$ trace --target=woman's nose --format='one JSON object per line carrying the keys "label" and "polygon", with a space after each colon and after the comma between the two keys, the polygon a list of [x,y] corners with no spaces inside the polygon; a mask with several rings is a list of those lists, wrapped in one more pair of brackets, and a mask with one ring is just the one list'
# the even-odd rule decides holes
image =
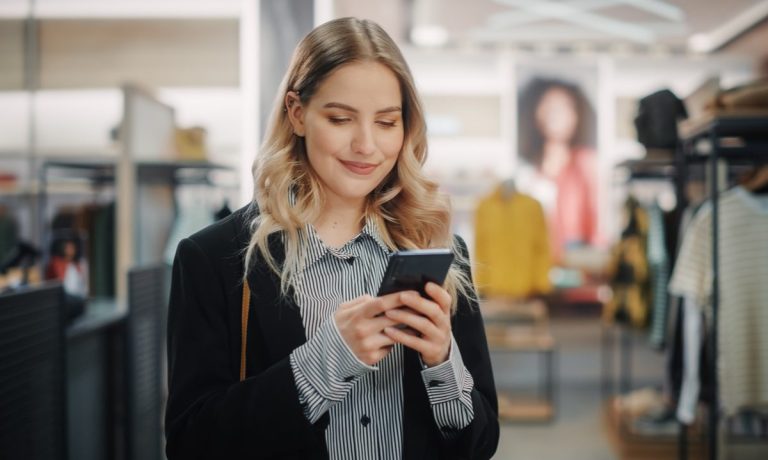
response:
{"label": "woman's nose", "polygon": [[373,130],[369,127],[361,126],[356,131],[352,143],[352,148],[354,152],[366,155],[369,155],[375,152],[376,147],[375,146]]}

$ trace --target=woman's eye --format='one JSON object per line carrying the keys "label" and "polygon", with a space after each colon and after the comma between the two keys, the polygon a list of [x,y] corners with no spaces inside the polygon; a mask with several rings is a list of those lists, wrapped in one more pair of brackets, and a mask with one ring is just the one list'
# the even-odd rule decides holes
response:
{"label": "woman's eye", "polygon": [[395,121],[382,120],[378,120],[377,123],[382,126],[387,127],[389,128],[394,127],[397,125]]}
{"label": "woman's eye", "polygon": [[329,120],[331,123],[336,124],[342,124],[349,121],[349,118],[343,117],[330,117]]}

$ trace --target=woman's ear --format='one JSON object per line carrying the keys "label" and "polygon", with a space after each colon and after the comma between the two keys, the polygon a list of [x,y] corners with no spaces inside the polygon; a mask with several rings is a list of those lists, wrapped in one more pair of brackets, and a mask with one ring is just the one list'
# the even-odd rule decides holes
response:
{"label": "woman's ear", "polygon": [[295,91],[287,91],[284,101],[286,111],[290,122],[293,128],[294,134],[302,138],[305,134],[304,113],[304,109],[299,96]]}

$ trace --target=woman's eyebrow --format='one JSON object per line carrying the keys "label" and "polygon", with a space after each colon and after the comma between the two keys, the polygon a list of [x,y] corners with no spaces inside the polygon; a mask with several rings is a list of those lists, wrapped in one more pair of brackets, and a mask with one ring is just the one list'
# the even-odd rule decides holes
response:
{"label": "woman's eyebrow", "polygon": [[[348,105],[342,103],[336,102],[329,102],[322,107],[327,108],[337,108],[345,110],[350,112],[357,113],[360,111]],[[393,106],[382,109],[376,111],[377,114],[384,113],[395,112],[399,112],[403,110],[398,106]]]}

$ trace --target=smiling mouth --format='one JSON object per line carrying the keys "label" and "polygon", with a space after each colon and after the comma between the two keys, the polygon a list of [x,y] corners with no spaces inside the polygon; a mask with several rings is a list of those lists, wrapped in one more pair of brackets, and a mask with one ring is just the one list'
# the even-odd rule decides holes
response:
{"label": "smiling mouth", "polygon": [[356,174],[363,175],[367,175],[371,173],[375,170],[378,165],[377,164],[365,163],[350,161],[346,161],[340,160],[343,166],[352,172]]}

